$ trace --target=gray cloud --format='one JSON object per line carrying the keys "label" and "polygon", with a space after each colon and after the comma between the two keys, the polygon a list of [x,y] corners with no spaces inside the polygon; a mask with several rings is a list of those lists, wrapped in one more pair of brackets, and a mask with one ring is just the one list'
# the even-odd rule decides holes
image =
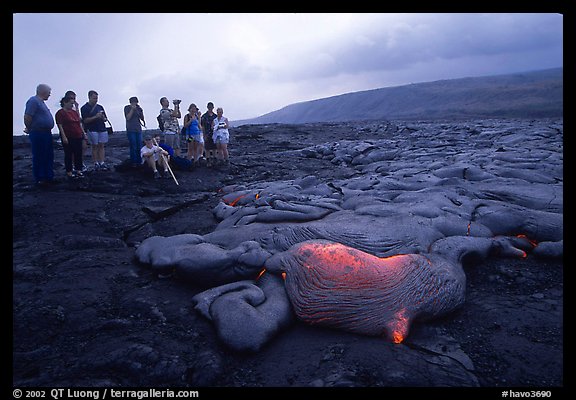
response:
{"label": "gray cloud", "polygon": [[292,68],[278,78],[291,79],[306,79],[378,70],[391,71],[406,68],[418,63],[432,62],[439,59],[454,60],[473,57],[501,55],[507,57],[533,51],[551,50],[549,56],[554,56],[557,64],[562,61],[562,16],[554,14],[426,14],[424,15],[409,15],[405,21],[398,22],[396,26],[378,25],[359,27],[357,34],[337,41],[322,44],[299,58],[308,60],[308,63]]}

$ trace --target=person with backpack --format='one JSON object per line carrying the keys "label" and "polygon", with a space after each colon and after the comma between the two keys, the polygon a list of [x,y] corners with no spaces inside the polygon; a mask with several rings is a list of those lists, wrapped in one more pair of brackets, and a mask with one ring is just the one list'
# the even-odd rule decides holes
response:
{"label": "person with backpack", "polygon": [[216,117],[216,115],[213,111],[215,105],[211,102],[207,102],[207,112],[204,113],[201,118],[201,123],[203,130],[203,135],[205,144],[204,147],[206,155],[207,161],[207,166],[210,167],[216,164],[216,145],[212,139],[213,131],[212,125],[213,121]]}
{"label": "person with backpack", "polygon": [[174,110],[169,108],[169,100],[165,97],[163,97],[159,100],[162,107],[157,118],[159,127],[164,136],[165,143],[174,149],[176,155],[180,156],[180,145],[179,134],[180,130],[178,120],[178,118],[181,118],[180,106],[181,100],[173,100]]}

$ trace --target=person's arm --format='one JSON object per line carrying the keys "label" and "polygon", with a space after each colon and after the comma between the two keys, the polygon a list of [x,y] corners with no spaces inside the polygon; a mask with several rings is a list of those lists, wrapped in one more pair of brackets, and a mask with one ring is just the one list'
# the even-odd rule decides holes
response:
{"label": "person's arm", "polygon": [[141,150],[141,157],[143,157],[148,158],[154,154],[153,152],[144,151],[146,150],[143,148]]}
{"label": "person's arm", "polygon": [[65,134],[64,129],[62,124],[57,124],[57,125],[59,129],[61,140],[63,145],[68,145],[68,139]]}
{"label": "person's arm", "polygon": [[25,130],[24,131],[27,135],[31,129],[32,124],[33,120],[33,116],[36,112],[37,107],[36,103],[35,103],[30,100],[27,101],[25,110],[24,117]]}
{"label": "person's arm", "polygon": [[190,125],[192,120],[191,119],[189,115],[190,114],[186,114],[184,118],[183,126],[186,128],[188,128]]}
{"label": "person's arm", "polygon": [[66,136],[65,131],[63,126],[63,122],[64,116],[63,116],[61,111],[58,111],[55,116],[56,123],[58,127],[61,140],[63,145],[68,145],[68,139]]}
{"label": "person's arm", "polygon": [[32,122],[32,116],[27,114],[24,114],[24,119],[25,131],[23,132],[27,133],[31,130],[30,129]]}
{"label": "person's arm", "polygon": [[172,116],[177,118],[181,118],[181,115],[180,108],[179,104],[175,104],[174,107],[175,107],[171,114]]}
{"label": "person's arm", "polygon": [[130,106],[125,106],[124,111],[126,121],[127,120],[131,119],[134,113],[134,107]]}
{"label": "person's arm", "polygon": [[228,129],[229,127],[229,122],[227,118],[225,117],[224,116],[225,124],[225,129]]}

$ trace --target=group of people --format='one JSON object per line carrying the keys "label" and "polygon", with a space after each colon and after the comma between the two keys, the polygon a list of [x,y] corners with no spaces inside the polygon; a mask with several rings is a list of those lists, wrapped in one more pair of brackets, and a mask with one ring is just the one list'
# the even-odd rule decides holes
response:
{"label": "group of people", "polygon": [[[228,145],[230,137],[228,119],[223,116],[223,109],[219,106],[214,114],[214,104],[209,101],[205,114],[201,113],[195,104],[190,104],[181,129],[178,120],[181,116],[180,107],[181,100],[173,100],[174,108],[169,108],[169,101],[165,96],[160,99],[161,109],[157,118],[162,132],[155,138],[147,136],[143,142],[142,132],[146,125],[143,109],[139,105],[138,97],[131,97],[124,111],[131,163],[135,166],[146,165],[153,171],[155,178],[159,178],[158,166],[164,171],[164,176],[168,177],[170,157],[188,160],[192,166],[212,166],[229,163]],[[88,102],[79,108],[74,91],[68,91],[60,101],[61,109],[56,112],[54,120],[51,112],[45,103],[51,95],[51,87],[45,84],[39,84],[36,90],[36,94],[27,101],[24,114],[25,133],[29,135],[32,152],[33,176],[37,184],[47,184],[54,181],[54,156],[52,131],[56,122],[64,151],[64,161],[67,176],[71,178],[82,178],[87,169],[82,158],[88,142],[91,146],[94,169],[103,171],[110,170],[105,161],[105,144],[109,141],[107,123],[111,126],[103,106],[98,103],[98,93],[92,89],[88,93]]]}
{"label": "group of people", "polygon": [[[223,116],[223,109],[219,106],[214,114],[214,105],[211,101],[207,105],[207,110],[203,115],[193,102],[188,108],[188,113],[184,115],[182,127],[181,129],[178,119],[182,117],[180,108],[181,100],[173,100],[174,109],[169,108],[170,102],[165,96],[160,99],[161,108],[157,117],[161,131],[160,139],[168,146],[173,149],[176,157],[183,157],[192,162],[194,166],[200,165],[213,166],[220,164],[227,164],[229,160],[228,146],[229,140],[229,120]],[[133,164],[139,165],[141,161],[140,146],[142,142],[142,128],[146,126],[143,110],[139,105],[137,97],[131,97],[128,104],[124,109],[126,120],[126,129],[130,144],[130,158]]]}

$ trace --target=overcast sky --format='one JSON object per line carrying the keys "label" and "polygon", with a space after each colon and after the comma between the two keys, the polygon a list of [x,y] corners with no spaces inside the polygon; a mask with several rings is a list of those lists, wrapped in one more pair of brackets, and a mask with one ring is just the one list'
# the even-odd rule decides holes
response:
{"label": "overcast sky", "polygon": [[25,103],[34,94],[37,84],[46,83],[52,87],[52,95],[46,103],[54,115],[60,107],[59,102],[66,90],[75,90],[80,106],[87,102],[87,90],[95,89],[116,131],[125,129],[123,109],[131,96],[139,97],[149,129],[157,128],[156,116],[160,108],[159,99],[163,96],[182,99],[185,110],[193,102],[204,112],[208,101],[222,107],[229,120],[253,118],[291,104],[356,91],[436,80],[519,72],[563,66],[563,16],[559,14],[457,14],[453,13],[401,14],[300,14],[265,13],[247,14],[129,14],[125,13],[79,14],[13,14],[13,134],[22,134]]}

